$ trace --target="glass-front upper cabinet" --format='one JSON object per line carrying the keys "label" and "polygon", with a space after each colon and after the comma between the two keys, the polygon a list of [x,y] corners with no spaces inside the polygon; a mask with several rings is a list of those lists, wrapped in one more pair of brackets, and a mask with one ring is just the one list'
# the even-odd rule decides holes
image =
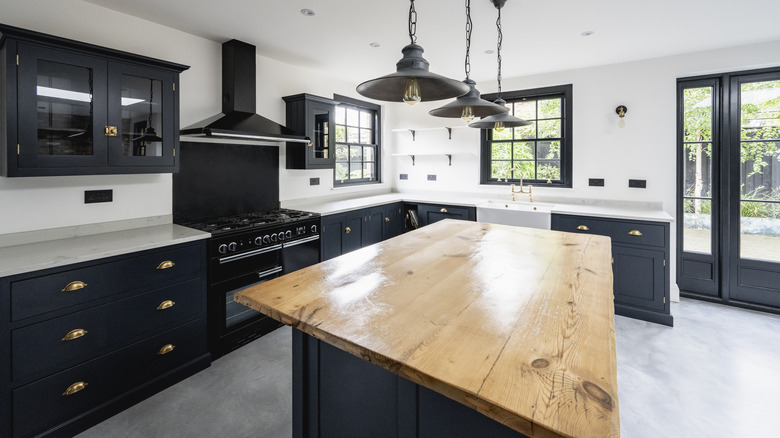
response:
{"label": "glass-front upper cabinet", "polygon": [[296,95],[283,97],[286,103],[286,126],[300,135],[311,138],[310,144],[288,142],[286,150],[286,168],[291,169],[333,169],[335,161],[335,113],[337,102],[331,99],[304,93]]}
{"label": "glass-front upper cabinet", "polygon": [[175,150],[178,145],[178,99],[175,88],[179,73],[188,67],[0,25],[0,30],[4,38],[0,47],[3,60],[0,64],[5,88],[2,104],[4,109],[3,174],[7,176],[32,176],[174,172],[176,168]]}

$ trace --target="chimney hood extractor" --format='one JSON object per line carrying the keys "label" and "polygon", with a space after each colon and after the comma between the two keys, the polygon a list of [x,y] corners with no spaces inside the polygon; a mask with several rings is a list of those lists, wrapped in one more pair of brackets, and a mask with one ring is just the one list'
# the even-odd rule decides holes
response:
{"label": "chimney hood extractor", "polygon": [[222,44],[222,113],[193,124],[180,130],[181,139],[186,141],[219,142],[223,139],[244,140],[270,142],[289,142],[312,143],[308,137],[296,135],[294,131],[278,123],[256,114],[256,50],[255,46],[234,39]]}

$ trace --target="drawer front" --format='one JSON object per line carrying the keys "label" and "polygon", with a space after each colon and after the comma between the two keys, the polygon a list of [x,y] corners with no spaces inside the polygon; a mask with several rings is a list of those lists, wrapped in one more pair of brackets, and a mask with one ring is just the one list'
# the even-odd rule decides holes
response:
{"label": "drawer front", "polygon": [[420,219],[423,223],[420,225],[428,225],[444,219],[475,220],[475,208],[471,207],[467,207],[446,205],[419,204],[418,207],[418,214]]}
{"label": "drawer front", "polygon": [[560,231],[595,234],[609,236],[614,242],[661,247],[666,247],[665,225],[651,223],[644,221],[635,221],[611,219],[598,219],[590,217],[561,215],[555,215],[553,229]]}
{"label": "drawer front", "polygon": [[[12,282],[11,287],[11,320],[16,321],[32,316],[103,298],[133,289],[166,281],[188,274],[197,273],[201,268],[201,246],[188,246],[145,254],[135,257],[72,270],[64,271],[30,279]],[[165,262],[174,263],[170,267]]]}
{"label": "drawer front", "polygon": [[[12,331],[12,374],[15,382],[45,370],[52,371],[67,366],[77,360],[86,360],[105,353],[108,346],[116,345],[133,338],[199,315],[203,312],[201,283],[200,278],[137,296],[18,329]],[[65,338],[69,333],[73,339]]]}
{"label": "drawer front", "polygon": [[[138,385],[187,362],[206,352],[205,337],[205,321],[200,319],[152,337],[115,352],[66,370],[13,391],[14,437],[26,436],[43,431],[62,422],[79,415]],[[78,382],[86,383],[82,390],[69,395],[63,395],[67,389]],[[169,343],[174,348],[166,354],[157,354]]]}

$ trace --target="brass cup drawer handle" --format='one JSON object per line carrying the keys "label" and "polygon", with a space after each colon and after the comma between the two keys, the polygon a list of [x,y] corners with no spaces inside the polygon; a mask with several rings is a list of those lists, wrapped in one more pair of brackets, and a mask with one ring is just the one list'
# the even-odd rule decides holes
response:
{"label": "brass cup drawer handle", "polygon": [[175,302],[171,300],[164,300],[157,308],[157,310],[164,310],[173,307],[175,304]]}
{"label": "brass cup drawer handle", "polygon": [[88,333],[88,331],[81,329],[74,329],[67,333],[61,340],[61,341],[65,342],[74,340],[79,338],[82,337]]}
{"label": "brass cup drawer handle", "polygon": [[584,231],[589,231],[589,227],[585,225],[579,225],[577,228],[577,230]]}
{"label": "brass cup drawer handle", "polygon": [[632,230],[627,234],[634,236],[642,236],[643,234],[638,230]]}
{"label": "brass cup drawer handle", "polygon": [[81,381],[72,384],[68,387],[64,393],[62,393],[62,396],[69,396],[81,391],[86,388],[87,384],[89,383]]}
{"label": "brass cup drawer handle", "polygon": [[81,281],[74,281],[69,283],[60,291],[63,292],[69,292],[85,288],[87,284]]}
{"label": "brass cup drawer handle", "polygon": [[348,234],[351,232],[351,228],[350,227],[346,227],[345,229],[345,233]]}
{"label": "brass cup drawer handle", "polygon": [[448,210],[445,208],[441,208],[440,211],[442,213],[448,213]]}
{"label": "brass cup drawer handle", "polygon": [[172,344],[167,344],[161,348],[157,353],[157,355],[163,355],[167,354],[171,352],[175,349],[175,346]]}
{"label": "brass cup drawer handle", "polygon": [[156,269],[159,270],[167,269],[172,268],[175,264],[175,263],[169,260],[168,260],[161,262],[157,267]]}

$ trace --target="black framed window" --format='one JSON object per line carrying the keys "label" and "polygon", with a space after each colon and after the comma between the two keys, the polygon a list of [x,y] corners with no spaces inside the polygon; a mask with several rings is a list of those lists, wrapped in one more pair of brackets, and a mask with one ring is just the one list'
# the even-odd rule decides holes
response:
{"label": "black framed window", "polygon": [[[570,188],[572,184],[572,84],[566,85],[508,92],[502,93],[502,98],[506,101],[512,115],[531,122],[528,126],[498,130],[483,129],[481,137],[481,184],[507,184],[519,182],[522,177],[524,183],[544,184],[545,186]],[[493,101],[497,95],[482,95],[485,99]]]}
{"label": "black framed window", "polygon": [[381,131],[381,110],[379,105],[366,102],[344,96],[334,95],[334,99],[341,102],[336,108],[335,121],[335,138],[336,148],[334,182],[334,187],[350,185],[377,183],[380,181]]}

